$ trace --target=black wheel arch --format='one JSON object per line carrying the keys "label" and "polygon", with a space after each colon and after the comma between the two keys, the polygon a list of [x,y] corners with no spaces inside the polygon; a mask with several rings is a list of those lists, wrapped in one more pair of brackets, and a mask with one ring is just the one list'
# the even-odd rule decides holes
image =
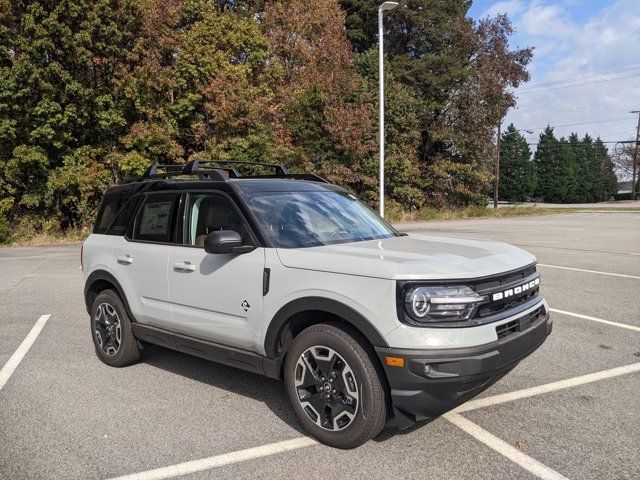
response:
{"label": "black wheel arch", "polygon": [[105,270],[96,270],[90,274],[85,283],[84,295],[87,312],[90,312],[95,297],[102,291],[107,289],[111,289],[116,291],[124,305],[129,318],[133,319],[127,299],[120,284],[114,276]]}
{"label": "black wheel arch", "polygon": [[298,328],[309,326],[316,323],[321,323],[319,317],[325,316],[327,321],[339,320],[345,322],[362,334],[372,346],[388,346],[387,342],[373,324],[358,312],[352,308],[336,300],[320,297],[304,297],[292,301],[280,308],[272,319],[266,332],[264,344],[266,356],[272,360],[282,356],[283,350],[286,350],[287,339],[292,337],[299,333],[291,329],[292,322],[298,324]]}

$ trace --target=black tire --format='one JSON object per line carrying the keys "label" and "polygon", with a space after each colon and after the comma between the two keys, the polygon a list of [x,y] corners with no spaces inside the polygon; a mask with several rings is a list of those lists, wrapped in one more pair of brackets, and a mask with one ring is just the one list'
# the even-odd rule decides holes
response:
{"label": "black tire", "polygon": [[104,290],[96,296],[91,309],[91,334],[98,358],[107,365],[114,367],[123,367],[133,364],[139,360],[141,353],[138,343],[131,330],[131,323],[121,299],[117,293],[112,290]]}
{"label": "black tire", "polygon": [[[315,324],[296,336],[286,356],[284,375],[285,385],[293,408],[308,433],[323,443],[337,448],[350,449],[361,445],[378,434],[384,427],[387,417],[386,394],[381,372],[363,346],[364,341],[358,339],[357,332],[350,332],[336,323]],[[322,386],[328,383],[319,376],[328,369],[331,373],[325,377],[331,376],[337,381],[338,376],[347,394],[341,393],[339,386],[337,395],[331,396],[329,390],[324,391]],[[309,360],[309,355],[313,355],[312,350],[335,360],[340,368],[334,369],[326,366],[337,364],[332,360],[327,360],[325,365],[315,364],[315,358]],[[334,406],[339,409],[351,406],[350,417],[341,412],[334,416],[332,412]],[[318,383],[310,388],[306,379]],[[310,399],[320,409],[315,409],[306,399]],[[350,391],[347,383],[357,388]],[[296,380],[299,384],[300,388],[296,387]]]}

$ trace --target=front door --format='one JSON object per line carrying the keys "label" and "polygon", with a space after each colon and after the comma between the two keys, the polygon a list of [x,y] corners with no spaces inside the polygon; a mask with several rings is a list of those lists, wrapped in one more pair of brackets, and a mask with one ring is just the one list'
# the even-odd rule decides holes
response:
{"label": "front door", "polygon": [[231,199],[222,193],[188,193],[184,215],[184,245],[171,247],[168,265],[169,286],[174,330],[185,335],[257,352],[260,347],[262,316],[262,285],[265,260],[263,247],[244,254],[207,254],[202,247],[207,234],[217,230],[234,230],[241,234],[245,244],[255,244],[248,225]]}

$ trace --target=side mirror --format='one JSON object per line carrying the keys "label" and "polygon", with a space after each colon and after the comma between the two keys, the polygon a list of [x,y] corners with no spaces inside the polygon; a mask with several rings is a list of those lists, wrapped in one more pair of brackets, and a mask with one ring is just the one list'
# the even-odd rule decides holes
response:
{"label": "side mirror", "polygon": [[243,246],[240,234],[232,230],[221,230],[209,233],[204,242],[204,248],[205,252],[212,254],[246,253],[256,248],[252,246]]}

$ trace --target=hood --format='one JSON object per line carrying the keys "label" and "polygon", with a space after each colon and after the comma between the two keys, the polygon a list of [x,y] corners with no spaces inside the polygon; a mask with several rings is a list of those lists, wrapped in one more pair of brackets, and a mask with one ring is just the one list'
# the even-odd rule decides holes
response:
{"label": "hood", "polygon": [[411,235],[378,240],[293,249],[276,249],[281,261],[286,267],[397,280],[427,279],[464,279],[481,277],[498,274],[524,267],[533,263],[536,259],[532,254],[511,245],[499,242],[474,240],[462,238],[433,236],[415,236]]}

